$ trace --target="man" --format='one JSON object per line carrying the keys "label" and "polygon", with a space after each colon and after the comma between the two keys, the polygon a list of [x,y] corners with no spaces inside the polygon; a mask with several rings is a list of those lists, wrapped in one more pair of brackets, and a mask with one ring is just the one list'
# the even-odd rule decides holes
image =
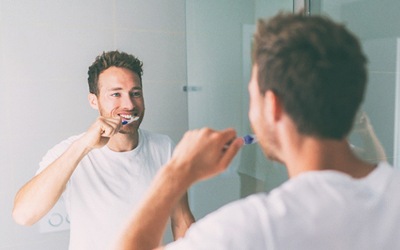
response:
{"label": "man", "polygon": [[[245,199],[231,203],[192,225],[184,237],[168,245],[165,249],[351,249],[400,249],[400,199],[397,194],[400,189],[400,174],[384,162],[372,164],[363,161],[354,155],[346,139],[364,95],[367,75],[366,61],[357,39],[342,26],[334,23],[323,17],[279,14],[268,22],[259,21],[254,43],[254,64],[249,85],[250,101],[249,116],[252,127],[266,156],[287,166],[289,180],[268,194],[263,193],[250,196]],[[166,219],[187,188],[195,182],[216,175],[225,169],[242,144],[232,129],[222,131],[202,130],[188,132],[177,146],[172,158],[156,177],[143,203],[129,220],[116,249],[151,249],[158,246]]]}
{"label": "man", "polygon": [[[89,102],[91,106],[99,111],[100,115],[97,119],[85,133],[70,138],[62,142],[49,151],[40,164],[40,168],[36,176],[20,189],[16,196],[13,213],[14,218],[19,224],[30,225],[36,222],[50,210],[61,196],[64,200],[71,223],[70,242],[70,249],[97,249],[109,249],[118,230],[130,211],[138,204],[155,174],[170,158],[173,148],[173,144],[169,137],[139,129],[145,110],[142,86],[142,62],[132,55],[117,51],[111,51],[98,56],[95,61],[89,68]],[[194,219],[189,209],[186,193],[171,214],[171,225],[175,240],[181,237]]]}

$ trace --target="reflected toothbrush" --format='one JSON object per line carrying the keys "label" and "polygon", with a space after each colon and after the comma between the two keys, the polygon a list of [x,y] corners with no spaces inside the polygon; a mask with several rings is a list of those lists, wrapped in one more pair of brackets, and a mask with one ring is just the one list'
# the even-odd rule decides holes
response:
{"label": "reflected toothbrush", "polygon": [[122,125],[126,125],[138,120],[140,117],[138,116],[132,116],[126,117],[127,116],[123,117]]}

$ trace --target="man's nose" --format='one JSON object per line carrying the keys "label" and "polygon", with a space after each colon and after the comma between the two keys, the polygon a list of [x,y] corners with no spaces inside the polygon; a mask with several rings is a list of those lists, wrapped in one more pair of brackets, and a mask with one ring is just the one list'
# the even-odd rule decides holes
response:
{"label": "man's nose", "polygon": [[129,96],[124,96],[124,98],[122,98],[122,101],[121,105],[124,109],[128,109],[130,110],[134,108],[135,107],[134,98],[133,98],[128,95]]}

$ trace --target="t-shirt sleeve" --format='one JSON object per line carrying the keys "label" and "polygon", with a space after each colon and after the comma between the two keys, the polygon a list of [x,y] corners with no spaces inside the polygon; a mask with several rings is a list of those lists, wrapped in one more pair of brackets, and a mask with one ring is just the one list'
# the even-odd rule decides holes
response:
{"label": "t-shirt sleeve", "polygon": [[40,173],[59,157],[63,154],[72,143],[72,142],[76,140],[79,136],[73,136],[59,143],[49,150],[47,152],[43,157],[39,164],[39,168],[36,172],[36,175]]}

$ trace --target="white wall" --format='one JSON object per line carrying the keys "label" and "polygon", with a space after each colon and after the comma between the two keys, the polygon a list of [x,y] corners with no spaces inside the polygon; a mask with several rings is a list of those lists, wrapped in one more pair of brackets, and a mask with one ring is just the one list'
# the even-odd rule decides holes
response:
{"label": "white wall", "polygon": [[143,79],[146,108],[146,114],[142,127],[146,129],[169,134],[176,142],[188,128],[187,113],[187,96],[181,89],[186,83],[186,45],[185,22],[185,0],[149,0],[145,1],[135,0],[42,0],[38,1],[24,0],[15,1],[7,0],[0,0],[0,172],[0,249],[20,250],[67,249],[68,232],[40,234],[37,226],[25,227],[15,224],[11,217],[13,198],[18,189],[33,176],[44,153],[55,144],[67,137],[84,131],[98,114],[89,107],[87,100],[87,69],[97,55],[104,51],[117,49],[137,55],[144,63],[144,75]]}
{"label": "white wall", "polygon": [[269,18],[275,15],[280,11],[288,12],[292,12],[293,10],[293,0],[255,0],[256,4],[255,13],[255,18],[256,20],[260,18]]}

